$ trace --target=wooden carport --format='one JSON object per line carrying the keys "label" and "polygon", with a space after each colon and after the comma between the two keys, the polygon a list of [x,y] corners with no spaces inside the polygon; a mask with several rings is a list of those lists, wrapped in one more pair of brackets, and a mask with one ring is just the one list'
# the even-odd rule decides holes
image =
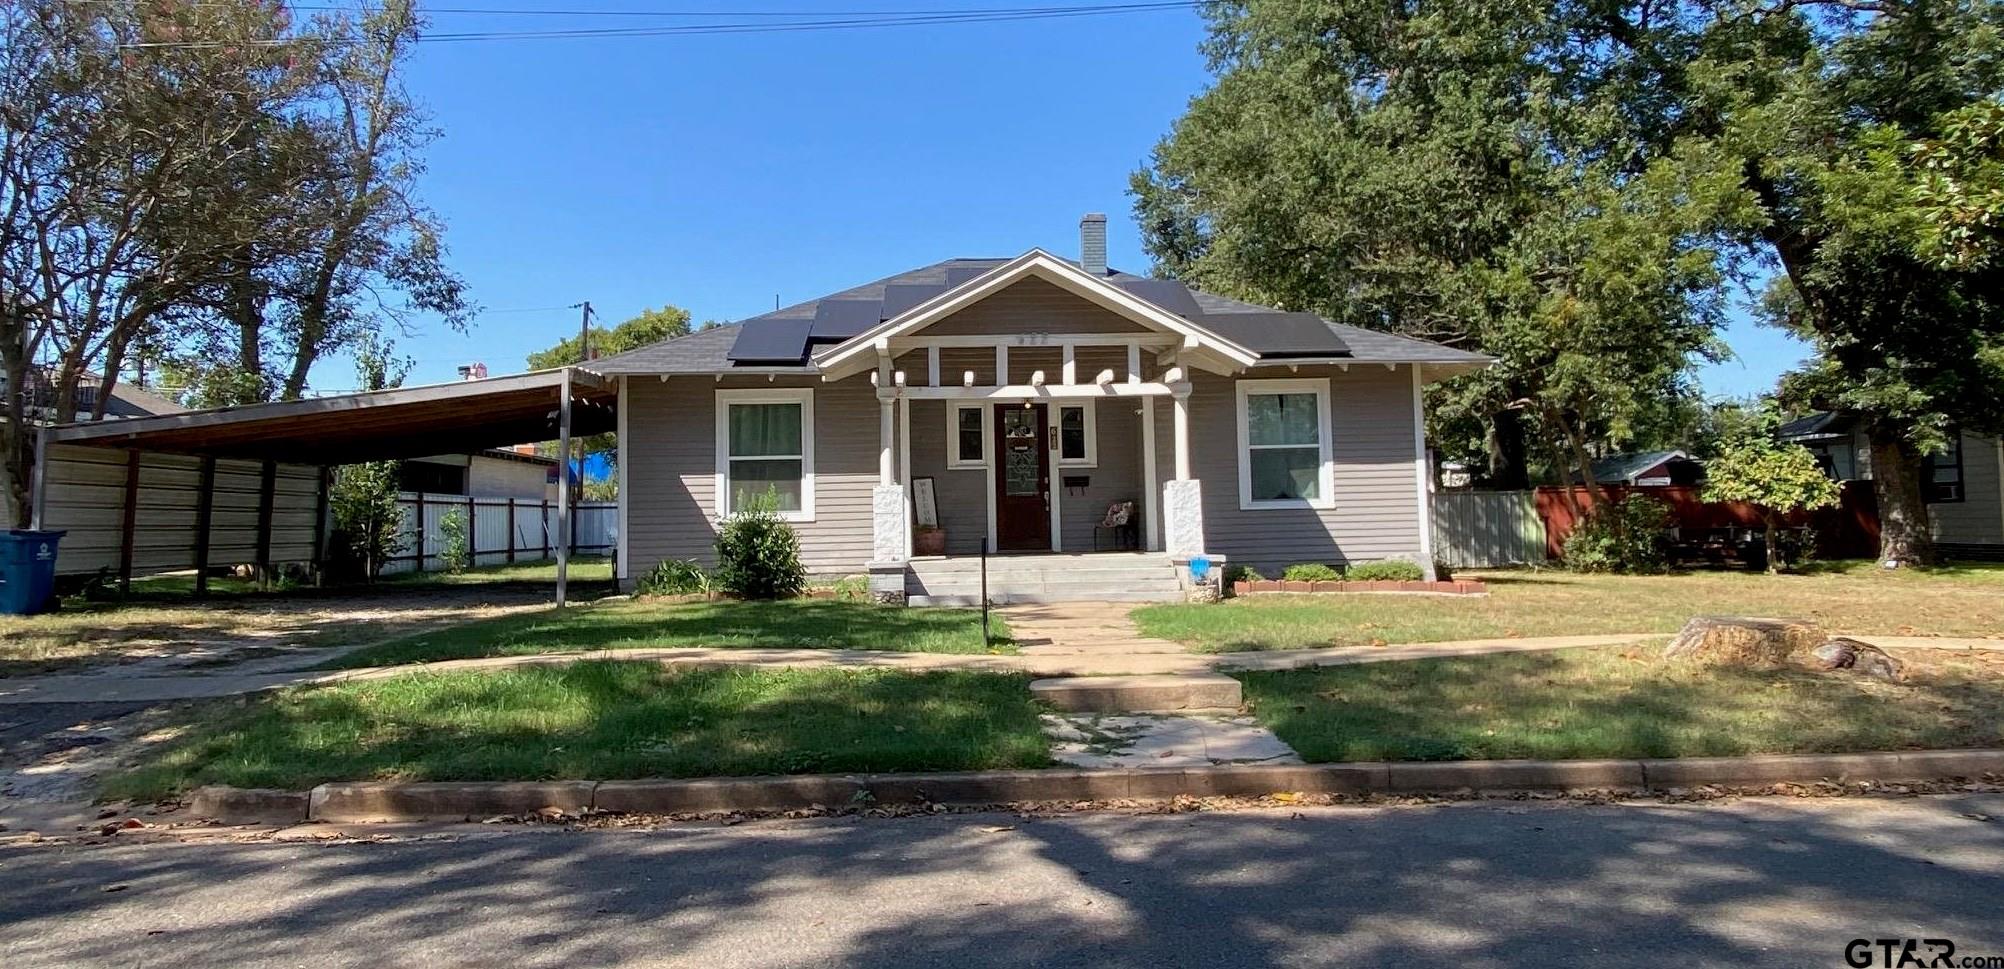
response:
{"label": "wooden carport", "polygon": [[[66,500],[47,480],[51,448],[117,449],[126,454],[118,567],[121,585],[129,584],[141,525],[137,519],[145,455],[175,455],[199,461],[193,536],[186,563],[197,571],[198,588],[204,586],[213,530],[209,520],[215,505],[217,462],[256,462],[259,472],[255,530],[256,564],[261,573],[269,571],[275,498],[281,465],[319,469],[312,544],[315,563],[323,553],[328,468],[366,461],[410,458],[558,439],[565,454],[573,434],[599,434],[616,429],[617,384],[578,367],[524,374],[301,400],[237,406],[142,418],[47,427],[39,431],[33,497],[34,528],[43,528],[50,509]],[[559,532],[568,536],[571,492],[569,474],[559,474]],[[567,583],[568,541],[558,545],[557,601],[562,605]]]}

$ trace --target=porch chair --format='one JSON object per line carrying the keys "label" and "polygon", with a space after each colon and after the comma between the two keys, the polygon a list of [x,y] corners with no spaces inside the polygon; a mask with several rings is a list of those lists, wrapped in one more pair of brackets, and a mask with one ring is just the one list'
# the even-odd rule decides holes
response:
{"label": "porch chair", "polygon": [[1132,500],[1111,502],[1102,521],[1095,526],[1094,541],[1094,551],[1100,550],[1103,535],[1111,538],[1113,550],[1130,550],[1139,548],[1138,530],[1134,515],[1136,503]]}

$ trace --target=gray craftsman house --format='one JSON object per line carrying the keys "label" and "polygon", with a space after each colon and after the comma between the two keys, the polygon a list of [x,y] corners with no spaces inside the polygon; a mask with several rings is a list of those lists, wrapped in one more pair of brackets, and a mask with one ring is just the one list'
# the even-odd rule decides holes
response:
{"label": "gray craftsman house", "polygon": [[879,599],[923,603],[963,602],[978,594],[979,554],[988,549],[992,599],[1179,598],[1192,583],[1191,559],[1207,561],[1212,580],[1225,560],[1267,570],[1306,560],[1339,564],[1402,558],[1432,569],[1421,386],[1488,365],[1485,356],[1246,303],[1107,268],[1103,215],[1081,221],[1081,259],[1072,262],[1036,248],[1012,259],[951,259],[749,319],[591,362],[585,369],[617,381],[620,489],[619,576],[627,582],[666,558],[710,559],[718,522],[751,495],[774,492],[799,535],[808,569],[819,574],[868,574]]}

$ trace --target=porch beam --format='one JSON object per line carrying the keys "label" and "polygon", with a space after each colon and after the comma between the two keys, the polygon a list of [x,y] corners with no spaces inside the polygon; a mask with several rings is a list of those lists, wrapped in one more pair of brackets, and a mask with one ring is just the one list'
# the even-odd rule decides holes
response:
{"label": "porch beam", "polygon": [[1115,346],[1157,348],[1182,346],[1182,339],[1175,334],[1155,333],[1076,333],[1054,334],[1038,332],[997,334],[967,334],[917,335],[891,338],[890,349],[895,354],[917,349],[944,348],[983,348],[995,346],[1034,347],[1091,346]]}
{"label": "porch beam", "polygon": [[900,397],[921,400],[949,399],[954,400],[1008,400],[1062,398],[1153,397],[1174,396],[1179,386],[1187,388],[1189,384],[1147,383],[1040,384],[1039,385],[973,385],[953,387],[905,387],[898,391]]}

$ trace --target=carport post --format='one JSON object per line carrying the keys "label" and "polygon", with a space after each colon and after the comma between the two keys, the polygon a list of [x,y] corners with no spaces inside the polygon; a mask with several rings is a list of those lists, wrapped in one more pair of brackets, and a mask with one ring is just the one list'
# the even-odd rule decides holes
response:
{"label": "carport post", "polygon": [[327,544],[329,533],[331,470],[328,466],[323,465],[318,468],[312,561],[313,582],[316,587],[324,586]]}
{"label": "carport post", "polygon": [[[559,430],[558,535],[568,537],[570,523],[570,472],[569,463],[571,432],[571,368],[564,368],[560,387],[559,414]],[[561,609],[566,604],[567,574],[570,541],[560,537],[557,551],[556,606]]]}
{"label": "carport post", "polygon": [[195,524],[195,594],[198,598],[207,596],[210,553],[210,536],[212,519],[216,464],[214,456],[203,456],[201,460]]}
{"label": "carport post", "polygon": [[129,595],[133,570],[136,533],[136,516],[142,457],[142,452],[137,448],[128,450],[122,510],[119,578],[119,591],[121,596]]}
{"label": "carport post", "polygon": [[261,466],[255,554],[255,569],[258,587],[267,590],[271,583],[271,548],[273,509],[275,498],[276,460],[265,459]]}

